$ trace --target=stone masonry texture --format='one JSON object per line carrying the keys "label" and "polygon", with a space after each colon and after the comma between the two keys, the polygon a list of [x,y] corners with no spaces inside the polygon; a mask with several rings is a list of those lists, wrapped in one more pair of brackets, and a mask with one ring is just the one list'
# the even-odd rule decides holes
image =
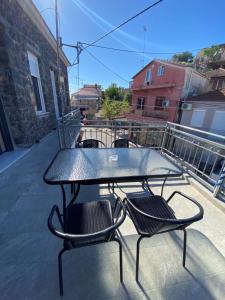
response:
{"label": "stone masonry texture", "polygon": [[[4,109],[12,139],[14,144],[21,145],[31,145],[43,137],[56,127],[55,113],[53,95],[50,74],[50,70],[54,70],[56,79],[56,68],[57,62],[56,53],[40,31],[29,17],[23,10],[16,0],[1,0],[0,3],[0,96]],[[47,114],[40,116],[37,115],[31,101],[31,94],[33,90],[28,60],[27,51],[32,52],[38,59],[40,75]],[[67,69],[61,60],[61,74],[64,78],[65,82],[66,96],[66,103],[69,104],[69,95]],[[60,113],[62,109],[58,98],[59,107]],[[57,82],[56,83],[57,92],[59,89]]]}

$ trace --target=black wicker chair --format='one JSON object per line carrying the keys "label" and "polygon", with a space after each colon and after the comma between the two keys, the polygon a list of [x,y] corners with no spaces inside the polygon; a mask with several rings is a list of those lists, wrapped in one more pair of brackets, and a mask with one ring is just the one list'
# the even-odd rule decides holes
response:
{"label": "black wicker chair", "polygon": [[130,143],[136,147],[138,146],[133,142],[128,139],[116,139],[118,140],[114,140],[111,145],[112,146],[114,146],[116,148],[128,148],[130,147]]}
{"label": "black wicker chair", "polygon": [[[103,200],[81,203],[73,204],[68,206],[66,212],[66,220],[60,213],[58,206],[54,205],[50,213],[48,220],[48,226],[50,231],[55,235],[64,240],[64,245],[58,256],[59,282],[61,297],[63,294],[63,286],[62,263],[62,255],[65,251],[79,247],[100,243],[112,241],[116,241],[119,245],[120,275],[120,281],[123,282],[122,257],[122,244],[116,233],[117,228],[122,224],[125,219],[126,215],[125,207],[121,200],[118,198],[116,202],[117,208],[120,203],[120,207],[117,211],[116,221],[114,221],[114,217],[112,211],[110,202],[107,200]],[[61,228],[59,231],[53,224],[53,219],[57,216],[58,218],[58,224]]]}
{"label": "black wicker chair", "polygon": [[101,148],[105,147],[105,145],[102,141],[95,139],[87,139],[83,140],[77,143],[77,147],[82,148],[98,148],[103,147]]}
{"label": "black wicker chair", "polygon": [[[150,196],[141,198],[131,198],[133,199],[126,198],[124,199],[129,215],[135,226],[137,231],[140,236],[137,242],[136,263],[136,281],[138,281],[139,269],[139,253],[140,243],[143,238],[148,238],[156,234],[163,233],[175,230],[184,230],[183,262],[183,266],[185,267],[186,255],[186,244],[187,236],[186,227],[193,223],[202,219],[204,212],[202,207],[197,201],[190,197],[180,192],[176,191],[168,198],[167,202],[162,196],[154,195]],[[177,194],[187,199],[193,203],[198,207],[198,213],[192,217],[184,219],[177,219],[173,210],[168,204],[169,201]]]}

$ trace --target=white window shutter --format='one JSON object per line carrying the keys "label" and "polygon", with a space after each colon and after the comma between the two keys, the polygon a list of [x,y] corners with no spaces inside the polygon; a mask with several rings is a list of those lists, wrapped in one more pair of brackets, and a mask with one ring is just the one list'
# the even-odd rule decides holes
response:
{"label": "white window shutter", "polygon": [[36,57],[31,53],[28,50],[28,56],[29,64],[31,75],[35,77],[40,78],[39,68],[38,65],[38,61]]}

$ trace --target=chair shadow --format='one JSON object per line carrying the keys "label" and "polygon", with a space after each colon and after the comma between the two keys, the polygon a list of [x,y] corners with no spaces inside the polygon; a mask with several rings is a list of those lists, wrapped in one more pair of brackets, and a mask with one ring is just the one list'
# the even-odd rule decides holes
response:
{"label": "chair shadow", "polygon": [[[187,260],[186,267],[183,269],[182,262],[183,239],[173,233],[168,235],[170,240],[179,248],[180,256],[180,269],[177,270],[177,276],[181,272],[187,272],[190,278],[184,282],[180,281],[174,286],[170,285],[163,287],[154,287],[163,297],[169,288],[174,294],[174,299],[179,299],[175,295],[179,294],[179,290],[180,288],[180,293],[189,294],[191,288],[193,289],[192,292],[193,299],[197,299],[199,294],[203,295],[207,295],[207,299],[215,299],[214,290],[213,292],[212,286],[208,286],[210,281],[209,277],[218,275],[216,278],[217,288],[219,287],[219,296],[223,295],[225,291],[225,283],[224,279],[219,277],[220,272],[221,273],[225,272],[225,258],[210,240],[209,238],[197,230],[193,229],[187,229],[190,242],[189,246],[187,242]],[[146,281],[142,282],[141,278],[137,283],[138,289],[143,295],[144,299],[152,299],[151,290]],[[129,245],[126,240],[122,238],[126,248],[126,252],[130,253],[130,257],[129,261],[135,265],[135,258],[132,254],[129,248]],[[200,249],[201,254],[195,249],[194,244],[202,244],[202,249]],[[220,270],[220,265],[224,266],[223,271]],[[210,252],[211,257],[207,256],[207,251]],[[205,257],[202,256],[203,249],[205,252]],[[149,242],[151,245],[151,238],[148,238]],[[219,269],[217,272],[214,270],[218,267]],[[129,289],[125,287],[129,295]],[[149,270],[147,265],[145,270]],[[160,238],[164,238],[162,234]],[[142,274],[146,271],[142,270]],[[144,246],[146,250],[148,247]],[[167,250],[171,252],[171,249]]]}
{"label": "chair shadow", "polygon": [[[110,289],[110,285],[114,284],[118,291],[114,297],[121,297],[121,290],[123,290],[124,299],[133,299],[137,293],[141,295],[148,300],[152,299],[152,287],[147,280],[142,281],[142,275],[138,283],[133,277],[131,284],[127,280],[125,272],[125,280],[123,284],[119,284],[119,265],[117,259],[117,248],[105,247],[102,251],[101,244],[97,247],[93,247],[88,249],[83,252],[78,250],[77,254],[75,259],[71,258],[67,263],[68,268],[72,265],[74,260],[74,266],[78,262],[78,270],[73,271],[71,276],[66,276],[70,283],[64,293],[75,293],[78,288],[78,297],[82,298],[88,289],[92,299],[98,297],[98,295],[108,295]],[[169,253],[175,245],[177,253],[177,257],[180,257],[180,265],[174,271],[173,276],[177,276],[178,284],[173,287],[172,285],[164,286],[157,286],[157,281],[154,289],[163,297],[168,288],[177,295],[179,291],[188,295],[193,283],[193,289],[192,293],[194,293],[197,285],[196,298],[200,290],[207,294],[209,299],[214,299],[213,293],[210,287],[202,281],[206,276],[215,275],[215,268],[225,264],[225,258],[210,240],[210,239],[199,231],[194,229],[187,229],[188,234],[187,251],[187,267],[183,270],[182,261],[183,239],[175,233],[169,234],[167,233],[169,240],[172,245],[168,250],[168,257],[170,257]],[[135,276],[135,260],[136,242],[138,235],[132,235],[124,236],[119,232],[124,248],[124,257],[127,261],[129,271]],[[102,195],[101,187],[95,186],[90,190],[82,187],[79,201],[91,201],[99,199],[110,199],[115,200],[114,194],[107,192]],[[179,278],[180,272],[186,278],[190,277],[193,282],[183,286]],[[151,272],[151,265],[146,265],[142,263],[142,270],[140,269],[143,276],[146,272]],[[224,288],[223,286],[224,282],[218,277],[218,283],[220,287],[220,293],[222,294]],[[146,249],[153,247],[152,242],[152,238],[149,238],[147,244],[143,247]],[[107,263],[107,257],[115,256],[115,265],[111,265],[111,261]],[[117,269],[113,272],[118,275],[110,277],[111,267]],[[208,261],[207,250],[211,253],[212,262]],[[144,255],[141,250],[140,259],[145,259]],[[82,260],[84,260],[84,270],[80,270],[82,267]],[[94,264],[94,271],[92,266],[88,266],[89,262]],[[160,265],[158,271],[156,267],[155,272],[161,272]],[[80,286],[76,281],[80,277]],[[162,247],[166,247],[167,244],[162,243]],[[171,262],[173,257],[174,253],[171,253]],[[169,274],[166,274],[166,279],[169,279]],[[163,239],[163,233],[159,236]],[[103,266],[106,261],[107,267]],[[158,243],[156,248],[161,246]],[[157,248],[155,253],[157,256]],[[84,256],[87,252],[87,257]],[[71,251],[77,251],[76,249]]]}

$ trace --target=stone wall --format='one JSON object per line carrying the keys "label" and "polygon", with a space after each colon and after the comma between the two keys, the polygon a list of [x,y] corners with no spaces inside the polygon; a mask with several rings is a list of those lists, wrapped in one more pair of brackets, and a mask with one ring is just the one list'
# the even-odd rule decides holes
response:
{"label": "stone wall", "polygon": [[[31,145],[40,139],[56,127],[55,112],[52,88],[50,74],[50,69],[56,72],[56,53],[42,34],[32,21],[26,14],[16,0],[1,0],[0,3],[0,94],[8,121],[9,128],[15,144]],[[38,117],[31,102],[31,94],[33,90],[28,60],[27,51],[32,52],[38,59],[39,69],[46,109],[46,113]],[[67,68],[61,60],[61,74],[65,79],[66,92],[67,96],[66,102],[69,104],[69,92],[68,87]],[[58,99],[60,113],[61,109],[60,100]],[[57,83],[57,90],[59,90]]]}

